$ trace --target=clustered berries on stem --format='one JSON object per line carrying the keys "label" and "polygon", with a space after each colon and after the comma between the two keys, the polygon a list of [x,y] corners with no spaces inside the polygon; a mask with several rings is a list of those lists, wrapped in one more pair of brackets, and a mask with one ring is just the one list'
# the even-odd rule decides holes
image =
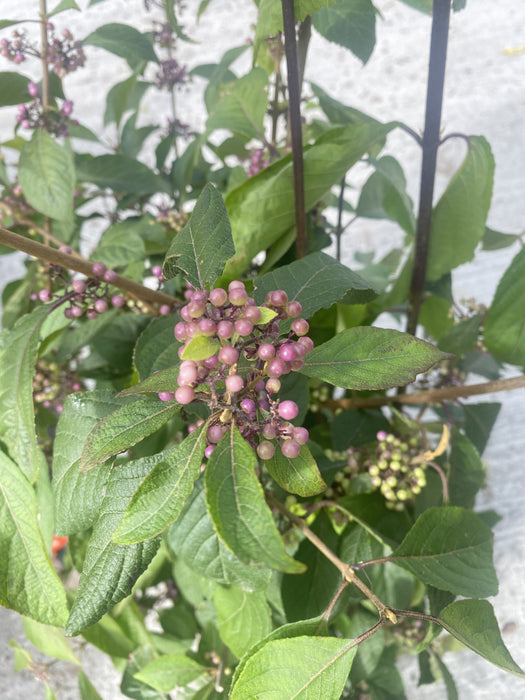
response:
{"label": "clustered berries on stem", "polygon": [[22,128],[29,129],[34,129],[43,128],[51,134],[57,136],[69,136],[69,125],[77,125],[78,121],[70,118],[73,110],[73,102],[70,100],[64,100],[60,109],[52,107],[44,108],[40,97],[38,85],[33,82],[28,82],[28,91],[33,100],[28,104],[18,104],[18,112],[15,118]]}
{"label": "clustered berries on stem", "polygon": [[[75,41],[70,29],[62,29],[62,39],[55,34],[55,26],[49,21],[46,26],[50,34],[46,54],[46,59],[50,68],[57,76],[61,78],[83,66],[85,62],[85,55],[80,41]],[[23,30],[13,30],[12,39],[2,38],[0,42],[0,55],[16,64],[24,62],[29,55],[41,59],[41,53],[27,40],[27,33]]]}
{"label": "clustered berries on stem", "polygon": [[270,161],[264,157],[264,149],[260,148],[251,151],[250,163],[248,168],[247,175],[249,178],[259,173],[270,164]]}
{"label": "clustered berries on stem", "polygon": [[352,481],[361,475],[369,475],[372,490],[379,490],[384,497],[389,508],[402,511],[405,503],[413,500],[426,484],[425,470],[427,463],[421,459],[422,450],[419,438],[413,437],[406,441],[393,434],[382,430],[377,433],[377,441],[375,446],[350,447],[346,453],[347,465],[335,477],[331,489],[332,493],[326,493],[329,497],[338,493],[345,495],[352,490]]}
{"label": "clustered berries on stem", "polygon": [[84,386],[79,377],[74,374],[68,366],[60,365],[54,361],[49,361],[44,358],[39,358],[36,365],[36,370],[33,379],[33,398],[35,403],[43,406],[44,408],[51,409],[58,413],[62,413],[64,400],[70,393],[84,390]]}
{"label": "clustered berries on stem", "polygon": [[[183,344],[179,350],[181,361],[178,379],[178,388],[173,392],[160,392],[159,396],[163,401],[175,400],[184,405],[197,401],[207,404],[212,414],[208,422],[206,457],[210,456],[214,448],[232,424],[236,425],[245,439],[263,460],[272,459],[277,441],[284,456],[295,459],[308,439],[308,431],[291,423],[298,415],[298,405],[292,400],[279,401],[278,393],[281,388],[280,377],[302,368],[305,356],[313,347],[313,342],[307,335],[309,328],[308,322],[299,316],[302,310],[300,302],[290,301],[283,290],[269,292],[263,305],[257,306],[241,281],[232,281],[227,290],[218,287],[210,291],[189,289],[185,293],[187,304],[180,309],[181,321],[174,326],[175,338]],[[280,321],[292,319],[290,333],[280,338]],[[201,423],[197,422],[189,430],[193,430]]]}
{"label": "clustered berries on stem", "polygon": [[[60,282],[64,288],[57,293],[46,287],[30,295],[33,301],[39,300],[45,303],[53,301],[58,304],[62,303],[67,304],[63,314],[70,320],[79,318],[85,315],[87,319],[93,320],[111,307],[118,308],[124,307],[126,300],[119,294],[110,294],[109,285],[115,282],[117,275],[113,270],[107,268],[103,262],[97,262],[92,265],[93,278],[84,279],[76,279],[71,282],[64,276],[62,268],[56,265],[50,265],[50,276],[52,280]],[[60,251],[69,254],[73,251],[68,246],[61,246]]]}

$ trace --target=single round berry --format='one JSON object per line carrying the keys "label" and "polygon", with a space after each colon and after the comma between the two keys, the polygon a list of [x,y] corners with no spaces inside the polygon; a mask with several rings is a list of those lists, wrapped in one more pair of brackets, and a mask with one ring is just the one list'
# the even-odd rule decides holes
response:
{"label": "single round berry", "polygon": [[233,365],[238,360],[239,354],[238,350],[232,346],[226,345],[219,350],[218,356],[219,362],[229,365]]}
{"label": "single round berry", "polygon": [[217,336],[222,339],[228,339],[232,337],[234,332],[234,326],[232,322],[227,320],[220,320],[217,325]]}
{"label": "single round berry", "polygon": [[244,385],[242,377],[239,375],[234,374],[228,376],[225,381],[226,388],[229,392],[236,393],[242,390]]}
{"label": "single round berry", "polygon": [[262,343],[258,348],[257,353],[259,358],[263,360],[271,360],[275,355],[275,347],[268,343]]}
{"label": "single round berry", "polygon": [[228,284],[228,292],[230,292],[234,289],[245,289],[245,287],[244,283],[238,280],[234,280]]}
{"label": "single round berry", "polygon": [[210,291],[209,299],[210,303],[215,307],[222,307],[227,303],[228,299],[228,294],[224,289],[220,288],[216,288]]}
{"label": "single round berry", "polygon": [[183,321],[177,323],[174,328],[174,335],[176,339],[180,342],[184,342],[188,337],[187,332],[186,325]]}
{"label": "single round berry", "polygon": [[108,310],[108,305],[105,299],[100,299],[100,298],[95,301],[94,306],[95,310],[99,313],[102,313]]}
{"label": "single round berry", "polygon": [[219,365],[219,359],[217,354],[216,354],[202,361],[202,363],[204,367],[210,370],[216,370]]}
{"label": "single round berry", "polygon": [[302,306],[300,302],[294,301],[290,301],[287,306],[287,314],[289,318],[295,318],[299,316],[302,312]]}
{"label": "single round berry", "polygon": [[209,458],[213,452],[215,448],[215,445],[209,445],[205,448],[204,455],[207,458]]}
{"label": "single round berry", "polygon": [[295,359],[297,354],[295,349],[294,344],[287,344],[282,345],[279,349],[278,354],[281,359],[287,361],[291,362]]}
{"label": "single round berry", "polygon": [[244,310],[243,318],[247,319],[255,325],[261,318],[261,310],[257,306],[253,305],[247,305]]}
{"label": "single round berry", "polygon": [[295,458],[299,455],[301,448],[300,444],[296,440],[292,439],[288,439],[283,442],[281,446],[281,451],[284,456],[290,458]]}
{"label": "single round berry", "polygon": [[194,400],[195,393],[192,387],[186,386],[180,386],[175,392],[175,398],[178,403],[185,405],[190,403]]}
{"label": "single round berry", "polygon": [[199,318],[204,315],[205,310],[205,306],[204,302],[192,300],[187,306],[188,313],[191,318]]}
{"label": "single round berry", "polygon": [[113,307],[117,308],[121,308],[125,304],[125,300],[123,296],[116,294],[118,295],[113,295],[111,298],[111,303]]}
{"label": "single round berry", "polygon": [[293,401],[289,400],[285,400],[279,404],[278,408],[278,412],[281,417],[285,420],[292,420],[297,417],[299,410],[297,404]]}
{"label": "single round berry", "polygon": [[235,330],[240,336],[245,337],[249,336],[253,331],[253,326],[252,322],[245,318],[241,318],[235,321],[234,326]]}
{"label": "single round berry", "polygon": [[268,460],[272,458],[275,452],[275,446],[270,442],[266,441],[262,441],[257,447],[257,453],[260,458],[264,460]]}
{"label": "single round berry", "polygon": [[165,316],[169,315],[171,310],[169,305],[165,304],[164,304],[159,307],[159,315],[164,316]]}
{"label": "single round berry", "polygon": [[113,284],[117,279],[117,273],[113,270],[109,269],[104,272],[103,276],[103,280],[109,283]]}
{"label": "single round berry", "polygon": [[243,412],[244,412],[248,414],[255,412],[256,408],[255,402],[252,399],[248,398],[243,398],[240,405]]}
{"label": "single round berry", "polygon": [[69,308],[71,308],[71,313],[73,318],[78,318],[82,316],[83,314],[83,308],[77,305],[73,305]]}
{"label": "single round berry", "polygon": [[197,380],[197,368],[196,364],[192,361],[186,360],[181,363],[179,370],[178,382],[179,386],[183,386],[190,385]]}
{"label": "single round berry", "polygon": [[243,306],[246,302],[248,298],[248,294],[244,288],[233,288],[229,293],[229,300],[232,305],[237,306]]}
{"label": "single round berry", "polygon": [[174,393],[161,391],[158,394],[159,399],[164,402],[168,402],[174,399],[175,395]]}
{"label": "single round berry", "polygon": [[216,333],[216,323],[212,319],[206,318],[201,318],[198,323],[198,327],[202,335],[206,336],[210,336]]}
{"label": "single round berry", "polygon": [[38,296],[39,300],[45,303],[50,301],[52,297],[50,290],[46,289],[42,289],[38,292]]}
{"label": "single round berry", "polygon": [[72,283],[72,288],[76,293],[81,294],[85,292],[86,290],[86,283],[82,280],[74,280]]}
{"label": "single round berry", "polygon": [[270,305],[277,307],[283,307],[287,305],[288,299],[286,292],[282,290],[276,290],[270,293]]}
{"label": "single round berry", "polygon": [[216,444],[220,442],[225,433],[225,429],[219,425],[211,425],[208,430],[207,435],[208,442],[213,443],[211,444]]}
{"label": "single round berry", "polygon": [[299,338],[298,343],[304,346],[306,350],[306,354],[312,351],[314,346],[314,344],[310,337],[306,336]]}
{"label": "single round berry", "polygon": [[301,445],[305,445],[309,438],[309,434],[307,429],[303,427],[294,427],[293,432],[293,439]]}
{"label": "single round berry", "polygon": [[93,275],[99,277],[103,276],[107,269],[105,264],[101,262],[97,262],[92,265],[92,271]]}
{"label": "single round berry", "polygon": [[163,275],[162,271],[162,267],[160,265],[156,265],[152,267],[151,271],[154,276],[158,278],[161,278]]}
{"label": "single round berry", "polygon": [[262,428],[262,434],[264,438],[268,440],[275,439],[277,436],[277,428],[271,423],[265,423]]}
{"label": "single round berry", "polygon": [[64,309],[64,315],[67,319],[71,319],[70,320],[74,318],[73,316],[71,307],[68,307]]}
{"label": "single round berry", "polygon": [[39,95],[39,90],[37,84],[31,81],[30,81],[27,86],[28,92],[30,96],[35,97]]}
{"label": "single round berry", "polygon": [[97,318],[98,317],[98,313],[93,309],[88,309],[86,313],[86,316],[88,320],[93,320]]}
{"label": "single round berry", "polygon": [[308,333],[309,329],[309,323],[304,319],[300,318],[292,321],[291,327],[294,333],[298,336],[304,336]]}
{"label": "single round berry", "polygon": [[270,393],[276,393],[280,392],[281,384],[280,380],[274,377],[271,377],[267,380],[266,385],[266,391]]}
{"label": "single round berry", "polygon": [[266,369],[268,376],[277,378],[281,376],[285,371],[285,362],[281,359],[276,357],[268,362]]}

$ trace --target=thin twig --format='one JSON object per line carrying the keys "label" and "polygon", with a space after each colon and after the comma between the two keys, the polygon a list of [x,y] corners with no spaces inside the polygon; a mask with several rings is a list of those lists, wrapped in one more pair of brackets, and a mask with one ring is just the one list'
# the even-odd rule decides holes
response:
{"label": "thin twig", "polygon": [[346,182],[344,175],[340,184],[340,192],[338,200],[338,215],[336,233],[336,257],[337,261],[341,262],[341,239],[343,231],[342,226],[342,217],[344,201],[344,194]]}
{"label": "thin twig", "polygon": [[[0,226],[0,243],[52,264],[81,273],[89,277],[93,276],[92,263],[84,258],[64,253],[30,239],[23,237]],[[129,293],[139,299],[156,304],[168,304],[171,308],[178,300],[164,293],[150,289],[118,274],[112,285]]]}
{"label": "thin twig", "polygon": [[438,389],[431,389],[410,394],[391,396],[380,396],[365,398],[347,398],[326,401],[323,405],[329,408],[360,409],[378,407],[394,403],[403,404],[432,404],[455,400],[459,398],[466,398],[471,396],[525,388],[525,374],[520,376],[465,386],[457,386]]}
{"label": "thin twig", "polygon": [[300,108],[300,80],[295,31],[294,0],[281,0],[282,4],[283,23],[285,42],[285,51],[287,67],[287,76],[289,99],[289,122],[291,131],[295,209],[296,239],[296,253],[298,259],[304,257],[307,253],[306,216],[305,203],[303,157],[302,136],[302,126]]}

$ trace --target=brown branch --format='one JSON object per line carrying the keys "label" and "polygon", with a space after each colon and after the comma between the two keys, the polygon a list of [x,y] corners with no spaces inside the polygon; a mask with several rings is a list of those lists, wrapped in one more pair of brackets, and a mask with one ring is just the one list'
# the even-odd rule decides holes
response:
{"label": "brown branch", "polygon": [[411,394],[388,396],[381,396],[365,398],[352,398],[326,401],[323,405],[328,408],[359,409],[379,407],[393,403],[404,404],[426,404],[440,403],[444,401],[451,401],[461,398],[467,398],[471,396],[525,388],[525,375],[471,385],[450,387],[438,389],[431,389]]}
{"label": "brown branch", "polygon": [[[89,277],[93,277],[91,262],[75,255],[67,254],[0,227],[0,243],[52,264],[81,273]],[[118,274],[112,285],[131,294],[137,298],[153,304],[167,304],[171,307],[177,300],[173,297],[164,293],[150,289]]]}

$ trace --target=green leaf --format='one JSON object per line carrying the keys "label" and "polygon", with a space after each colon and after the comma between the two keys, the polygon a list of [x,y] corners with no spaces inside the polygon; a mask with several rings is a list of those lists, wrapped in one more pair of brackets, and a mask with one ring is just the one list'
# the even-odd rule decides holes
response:
{"label": "green leaf", "polygon": [[159,691],[164,692],[168,692],[177,686],[183,687],[199,678],[205,674],[209,674],[210,670],[187,656],[183,654],[168,654],[152,661],[133,676],[138,680],[149,685]]}
{"label": "green leaf", "polygon": [[[163,391],[170,392],[177,386],[177,379],[180,372],[179,365],[156,372],[144,380],[121,391],[117,396],[129,396],[144,393],[159,392]],[[171,321],[171,327],[173,327],[173,321]]]}
{"label": "green leaf", "polygon": [[447,631],[464,644],[490,662],[503,669],[520,677],[525,677],[525,674],[512,658],[502,640],[492,606],[488,601],[472,600],[459,600],[445,607],[440,615],[441,622]]}
{"label": "green leaf", "polygon": [[484,331],[484,341],[490,353],[498,360],[518,365],[525,365],[525,247],[515,257],[499,282],[494,298],[486,317]]}
{"label": "green leaf", "polygon": [[25,143],[20,154],[19,169],[19,179],[25,197],[36,210],[50,217],[61,221],[70,220],[73,215],[73,197],[75,185],[75,171],[72,154],[69,146],[60,144],[43,129],[38,129],[33,134],[31,141]]}
{"label": "green leaf", "polygon": [[284,489],[289,492],[304,497],[308,497],[321,493],[326,487],[318,468],[317,464],[306,445],[302,445],[299,455],[294,460],[284,456],[278,446],[273,457],[264,463],[273,479]]}
{"label": "green leaf", "polygon": [[[27,102],[30,98],[27,88],[27,84],[31,81],[25,76],[19,73],[6,71],[1,73],[0,107],[12,105],[16,105]],[[18,23],[13,20],[12,24]]]}
{"label": "green leaf", "polygon": [[272,568],[290,573],[301,573],[304,569],[303,565],[295,561],[286,553],[283,542],[274,522],[271,511],[265,502],[263,490],[254,472],[256,460],[253,451],[240,434],[238,428],[234,426],[226,434],[210,456],[205,472],[206,499],[211,517],[218,534],[224,542],[242,561],[255,564],[266,564]]}
{"label": "green leaf", "polygon": [[417,374],[428,370],[444,357],[442,353],[432,345],[401,332],[397,331],[372,327],[356,327],[345,330],[307,354],[302,373],[344,388],[362,390],[383,389],[407,384],[414,380]]}
{"label": "green leaf", "polygon": [[178,350],[181,345],[174,337],[174,325],[180,318],[171,315],[154,318],[139,337],[134,348],[133,358],[134,364],[140,378],[145,381],[155,370],[164,370],[181,363],[178,354]]}
{"label": "green leaf", "polygon": [[485,471],[479,454],[470,439],[454,428],[452,432],[451,445],[449,483],[449,495],[451,505],[461,506],[467,508],[473,508],[476,495],[485,482]]}
{"label": "green leaf", "polygon": [[193,338],[186,346],[183,351],[181,358],[183,360],[191,360],[198,361],[207,359],[216,354],[220,350],[221,346],[219,339],[201,335]]}
{"label": "green leaf", "polygon": [[290,301],[299,301],[302,306],[302,316],[308,318],[322,308],[330,308],[333,303],[340,301],[344,303],[365,303],[373,299],[377,295],[372,287],[360,276],[328,255],[322,252],[317,252],[308,255],[288,265],[285,265],[254,280],[255,289],[254,296],[256,303],[263,303],[267,293],[277,289],[285,289]]}
{"label": "green leaf", "polygon": [[181,272],[190,284],[199,289],[203,289],[207,284],[211,287],[222,273],[226,261],[235,253],[228,218],[222,197],[212,184],[207,184],[200,195],[188,222],[181,232],[174,238],[166,256],[163,270],[166,278],[170,278]]}
{"label": "green leaf", "polygon": [[83,671],[80,671],[78,678],[78,682],[81,700],[103,700],[103,699],[96,690],[89,679]]}
{"label": "green leaf", "polygon": [[482,314],[476,314],[471,317],[462,321],[455,325],[442,336],[439,341],[438,346],[443,351],[460,356],[466,354],[472,350],[478,339],[480,326],[483,319]]}
{"label": "green leaf", "polygon": [[130,403],[125,404],[104,418],[95,426],[87,437],[79,464],[80,471],[87,471],[100,464],[115,455],[128,449],[140,441],[145,437],[155,432],[180,411],[181,405],[176,402],[164,402],[158,399],[151,399],[141,398]]}
{"label": "green leaf", "polygon": [[350,446],[356,447],[376,440],[376,435],[379,430],[389,431],[390,425],[381,412],[370,410],[355,410],[350,410],[342,411],[335,416],[332,425],[332,437],[334,449],[338,451],[346,450]]}
{"label": "green leaf", "polygon": [[223,86],[223,97],[215,103],[206,123],[206,130],[211,131],[217,129],[226,129],[234,133],[240,134],[248,139],[261,137],[264,132],[263,120],[266,114],[268,99],[267,89],[268,85],[268,74],[261,68],[254,68],[251,72],[241,78]]}
{"label": "green leaf", "polygon": [[138,61],[152,61],[158,64],[158,60],[150,40],[146,35],[142,34],[136,29],[128,25],[116,23],[111,23],[99,27],[83,40],[83,44],[97,46],[125,59],[130,65],[132,69],[136,66]]}
{"label": "green leaf", "polygon": [[76,0],[62,0],[52,11],[48,13],[47,17],[49,18],[67,10],[73,9],[79,11],[80,9],[75,1]]}
{"label": "green leaf", "polygon": [[36,307],[31,314],[21,317],[12,330],[2,332],[0,336],[0,404],[2,408],[0,412],[0,439],[12,458],[31,482],[35,481],[40,465],[41,453],[36,439],[33,400],[33,388],[32,383],[39,346],[44,335],[43,324],[52,311],[52,305]]}
{"label": "green leaf", "polygon": [[218,618],[217,623],[220,635],[222,640],[238,658],[242,657],[246,651],[270,633],[272,628],[270,609],[264,592],[255,592],[249,593],[237,587],[226,588],[218,585],[214,590],[213,598]]}
{"label": "green leaf", "polygon": [[458,507],[431,508],[421,514],[392,556],[394,563],[408,570],[427,584],[462,596],[483,597],[495,595],[498,589],[498,583],[492,560],[493,534],[478,516],[471,512]]}
{"label": "green leaf", "polygon": [[363,63],[367,62],[371,55],[375,44],[375,19],[376,11],[374,6],[370,0],[340,0],[329,6],[319,9],[313,16],[313,25],[320,34],[328,40],[351,50]]}
{"label": "green leaf", "polygon": [[[257,253],[268,248],[282,237],[295,223],[293,179],[293,166],[290,156],[285,156],[228,194],[225,202],[232,228],[236,253],[227,266],[225,273],[229,279],[235,278],[245,270]],[[385,125],[377,124],[355,124],[331,129],[325,133],[311,146],[305,147],[304,158],[305,206],[307,211],[313,208],[364,154],[393,128],[393,124]]]}
{"label": "green leaf", "polygon": [[[357,648],[353,640],[341,639],[330,637],[302,637],[269,641],[246,661],[243,669],[234,683],[230,696],[231,700],[251,700],[258,695],[269,700],[279,700],[283,698],[301,700],[339,700],[352,664]],[[275,667],[275,659],[278,659],[279,673],[269,671]]]}
{"label": "green leaf", "polygon": [[411,236],[415,236],[415,219],[412,201],[406,191],[406,180],[402,169],[398,162],[392,156],[385,156],[376,161],[371,161],[376,170],[370,177],[362,188],[356,212],[357,216],[375,219],[389,219],[398,223],[403,230]]}
{"label": "green leaf", "polygon": [[492,251],[506,248],[515,244],[520,238],[519,234],[509,234],[500,232],[490,228],[486,227],[481,243],[482,243],[482,249],[488,251]]}
{"label": "green leaf", "polygon": [[106,98],[106,106],[104,114],[104,127],[114,122],[118,128],[126,111],[131,110],[138,111],[141,100],[147,90],[152,84],[145,81],[139,81],[137,74],[132,74],[130,77],[114,85],[108,92]]}
{"label": "green leaf", "polygon": [[86,439],[91,431],[100,420],[121,406],[123,402],[114,398],[114,392],[110,390],[96,390],[85,394],[72,394],[65,401],[63,410],[58,422],[54,447],[52,472],[53,476],[52,484],[55,500],[56,533],[60,535],[69,535],[86,530],[92,526],[101,503],[105,486],[110,468],[109,464],[88,473],[80,473],[79,463]]}
{"label": "green leaf", "polygon": [[[296,558],[305,564],[308,569],[300,576],[284,575],[282,581],[282,597],[287,621],[296,621],[322,614],[326,609],[341,582],[341,573],[309,540],[303,539],[296,553]],[[322,511],[311,526],[312,530],[332,552],[337,552],[339,539],[328,516]]]}
{"label": "green leaf", "polygon": [[162,458],[153,470],[139,487],[134,495],[119,527],[112,537],[113,541],[122,544],[130,544],[146,540],[159,534],[176,520],[193,489],[194,483],[199,475],[206,445],[206,429],[195,431],[184,439],[181,444],[160,454]]}
{"label": "green leaf", "polygon": [[480,136],[471,136],[468,152],[463,163],[452,179],[434,209],[433,213],[426,276],[429,281],[434,281],[458,266],[471,260],[474,256],[474,252],[484,233],[486,220],[491,200],[495,162],[490,147],[486,140]]}
{"label": "green leaf", "polygon": [[55,627],[37,622],[24,616],[23,620],[24,632],[31,643],[42,652],[50,656],[76,664],[80,666],[80,662],[76,657],[63,633]]}
{"label": "green leaf", "polygon": [[463,406],[463,410],[465,418],[464,428],[467,435],[480,455],[483,453],[501,408],[501,403],[487,403],[467,404]]}
{"label": "green leaf", "polygon": [[0,605],[11,608],[44,624],[62,626],[67,618],[67,606],[64,588],[47,554],[38,523],[38,507],[35,493],[29,482],[21,471],[4,453],[0,451],[0,560],[3,564],[0,568]]}
{"label": "green leaf", "polygon": [[77,161],[77,176],[79,181],[92,183],[102,188],[110,188],[116,191],[130,194],[149,195],[159,192],[172,193],[169,185],[158,175],[141,162],[127,156],[119,154],[110,154],[93,157],[83,157]]}
{"label": "green leaf", "polygon": [[248,565],[242,562],[227,548],[217,535],[206,506],[203,482],[198,480],[177,521],[172,525],[169,535],[169,544],[176,556],[186,563],[191,569],[208,579],[224,585],[233,584],[247,591],[265,590],[268,585],[270,571],[267,567]]}
{"label": "green leaf", "polygon": [[135,490],[161,459],[163,455],[155,455],[126,463],[112,470],[109,477],[101,507],[86,552],[78,589],[65,630],[67,635],[73,635],[95,623],[111,608],[130,594],[133,586],[139,576],[147,567],[158,549],[159,540],[152,540],[142,543],[126,546],[114,544],[111,540],[111,536],[118,526]]}
{"label": "green leaf", "polygon": [[103,234],[97,247],[91,257],[92,260],[104,262],[107,266],[112,267],[123,266],[143,258],[145,254],[145,247],[142,238],[135,232],[129,230],[126,226],[126,222],[124,221],[109,227]]}
{"label": "green leaf", "polygon": [[[282,9],[280,0],[261,0],[258,4],[259,11],[256,32],[256,40],[263,39],[269,36],[275,36],[278,32],[283,30],[283,26]],[[328,7],[337,0],[294,0],[294,16],[296,21],[302,21],[309,15],[324,7]]]}
{"label": "green leaf", "polygon": [[29,652],[18,644],[14,639],[10,639],[8,643],[13,650],[14,656],[14,670],[19,671],[29,667],[34,661]]}

